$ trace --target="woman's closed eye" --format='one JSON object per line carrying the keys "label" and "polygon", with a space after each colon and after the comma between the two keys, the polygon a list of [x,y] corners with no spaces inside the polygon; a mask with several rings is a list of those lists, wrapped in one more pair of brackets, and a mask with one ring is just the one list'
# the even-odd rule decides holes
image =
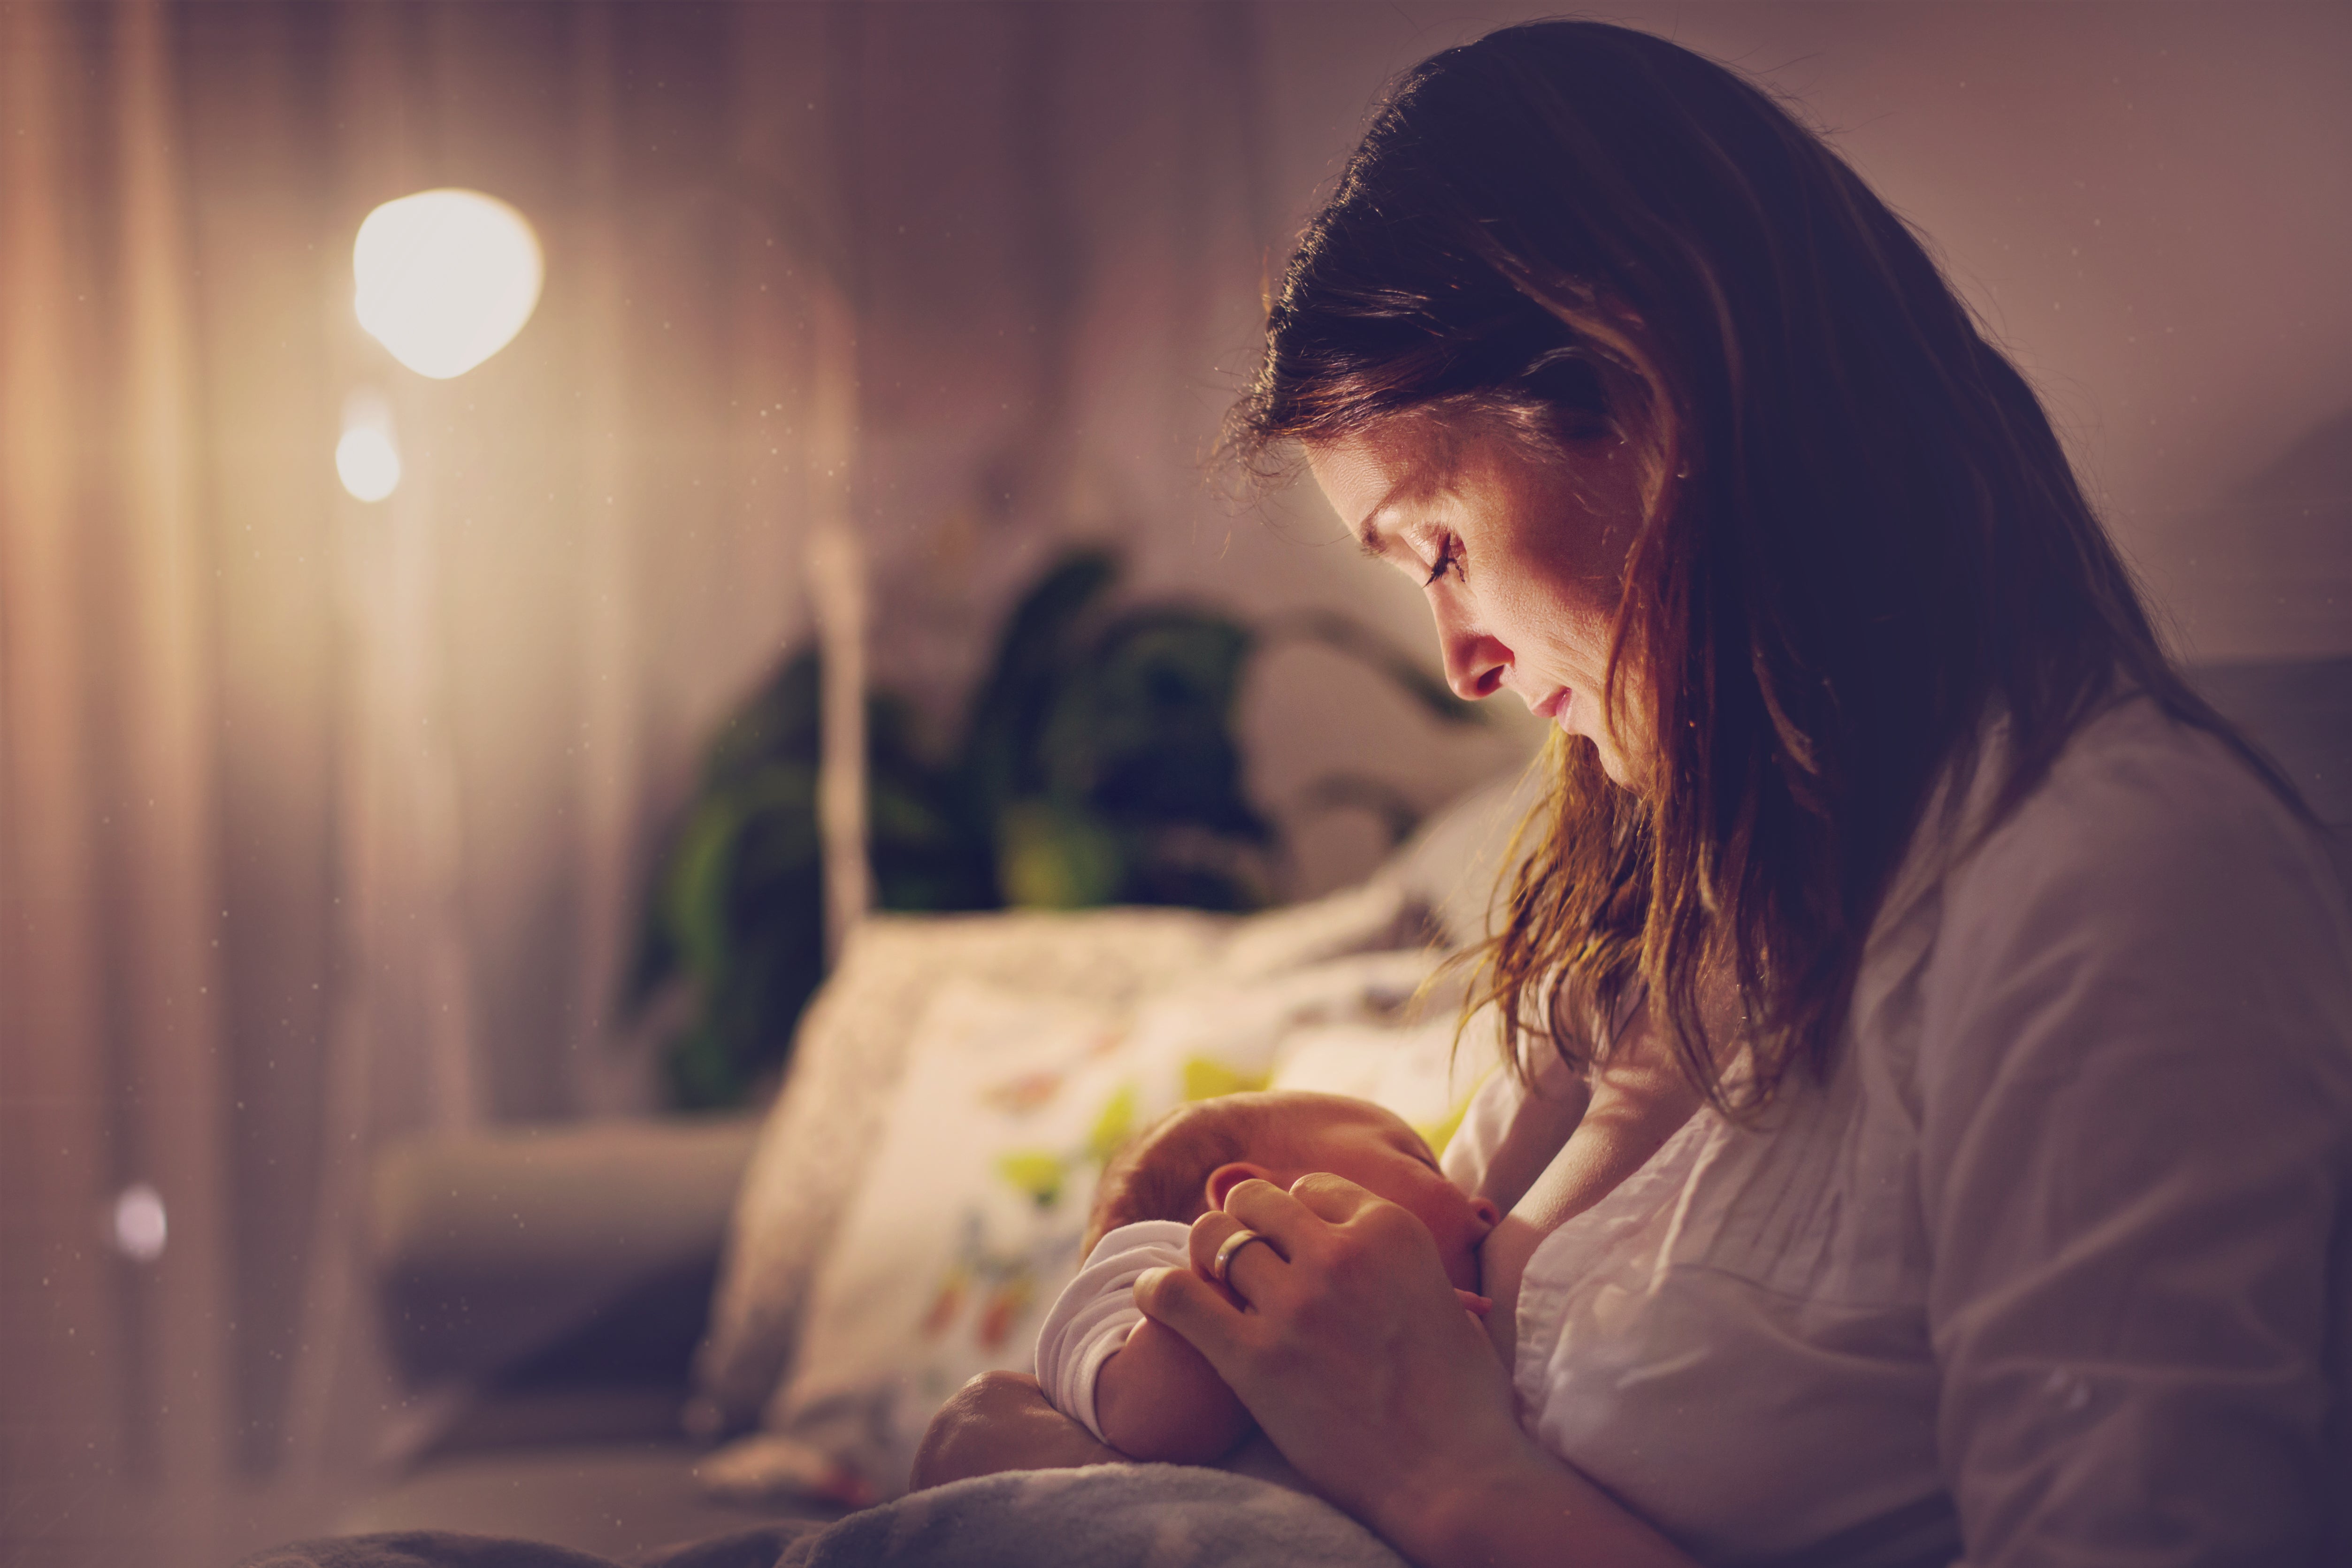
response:
{"label": "woman's closed eye", "polygon": [[1440,539],[1436,559],[1423,582],[1424,587],[1433,586],[1452,570],[1458,576],[1462,575],[1464,558],[1458,538],[1450,535]]}

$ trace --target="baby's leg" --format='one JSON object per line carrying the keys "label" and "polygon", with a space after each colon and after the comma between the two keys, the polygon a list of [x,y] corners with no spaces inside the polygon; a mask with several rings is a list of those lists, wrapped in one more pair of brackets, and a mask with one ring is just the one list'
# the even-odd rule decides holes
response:
{"label": "baby's leg", "polygon": [[932,1419],[920,1442],[910,1481],[917,1490],[971,1477],[1008,1470],[1072,1468],[1124,1461],[1124,1456],[1095,1440],[1084,1427],[1051,1407],[1033,1376],[1003,1371],[981,1374],[959,1390]]}

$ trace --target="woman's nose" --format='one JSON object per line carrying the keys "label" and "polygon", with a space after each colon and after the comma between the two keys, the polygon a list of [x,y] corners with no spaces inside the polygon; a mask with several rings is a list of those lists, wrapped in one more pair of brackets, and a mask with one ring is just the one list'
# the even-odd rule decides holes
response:
{"label": "woman's nose", "polygon": [[1461,699],[1474,701],[1492,695],[1501,688],[1502,679],[1511,662],[1510,650],[1497,639],[1471,626],[1456,623],[1442,610],[1438,615],[1439,640],[1448,685]]}

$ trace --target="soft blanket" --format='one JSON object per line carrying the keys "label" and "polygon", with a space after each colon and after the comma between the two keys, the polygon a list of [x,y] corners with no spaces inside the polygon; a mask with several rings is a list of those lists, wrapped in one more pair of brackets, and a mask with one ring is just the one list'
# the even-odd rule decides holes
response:
{"label": "soft blanket", "polygon": [[1107,1465],[1083,1469],[1013,1472],[955,1482],[848,1517],[788,1547],[775,1568],[1405,1568],[1404,1561],[1364,1527],[1322,1500],[1255,1478],[1209,1469],[1160,1465]]}
{"label": "soft blanket", "polygon": [[[919,1492],[823,1527],[780,1525],[661,1552],[639,1568],[1406,1568],[1403,1560],[1360,1524],[1318,1499],[1255,1478],[1214,1469],[1159,1465],[1113,1465],[985,1476]],[[244,1568],[619,1568],[604,1560],[559,1547],[431,1531],[302,1542],[249,1558]]]}

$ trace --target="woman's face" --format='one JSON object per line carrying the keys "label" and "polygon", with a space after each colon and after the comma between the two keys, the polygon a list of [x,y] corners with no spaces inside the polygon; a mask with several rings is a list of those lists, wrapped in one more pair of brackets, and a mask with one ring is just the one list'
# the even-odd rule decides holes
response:
{"label": "woman's face", "polygon": [[1432,609],[1448,683],[1465,700],[1512,691],[1538,716],[1593,743],[1605,773],[1622,789],[1642,789],[1649,750],[1636,672],[1628,668],[1617,724],[1610,725],[1602,713],[1602,685],[1627,554],[1641,521],[1641,486],[1634,449],[1612,434],[1573,442],[1539,457],[1522,440],[1487,423],[1405,414],[1387,419],[1360,434],[1309,449],[1309,465],[1326,497],[1368,551],[1421,581]]}

